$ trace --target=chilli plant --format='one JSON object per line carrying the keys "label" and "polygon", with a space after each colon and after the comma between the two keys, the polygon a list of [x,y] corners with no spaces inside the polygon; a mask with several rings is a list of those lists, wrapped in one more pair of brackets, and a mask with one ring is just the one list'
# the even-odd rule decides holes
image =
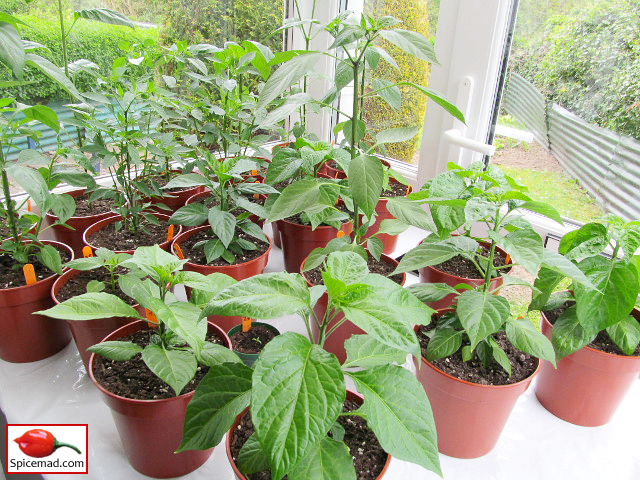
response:
{"label": "chilli plant", "polygon": [[[209,448],[219,443],[238,415],[248,406],[255,432],[240,451],[239,468],[244,474],[270,469],[273,478],[350,480],[356,478],[352,458],[339,433],[338,416],[353,415],[365,418],[384,450],[395,457],[440,473],[435,430],[429,402],[423,389],[411,372],[399,365],[405,362],[408,353],[418,358],[420,351],[412,326],[416,319],[429,318],[432,311],[405,289],[380,275],[369,273],[366,262],[354,252],[335,252],[328,256],[323,274],[325,286],[308,287],[301,275],[281,272],[258,275],[231,285],[212,296],[202,315],[242,316],[266,319],[298,314],[310,337],[291,332],[281,334],[266,345],[252,369],[239,362],[222,362],[212,367],[199,385],[188,407],[180,451]],[[323,349],[323,343],[334,331],[327,328],[330,319],[340,311],[368,334],[353,336],[346,342],[347,360],[342,366],[336,357]],[[353,380],[364,401],[360,409],[342,414],[346,393],[346,376]],[[326,290],[329,301],[325,320],[313,317],[313,305]],[[309,315],[320,327],[321,333],[317,342],[311,343],[308,321]]]}
{"label": "chilli plant", "polygon": [[538,290],[530,306],[529,310],[552,310],[559,307],[565,308],[554,324],[552,331],[552,341],[557,357],[561,358],[578,350],[591,342],[599,335],[608,336],[624,355],[633,355],[640,343],[640,322],[630,314],[636,303],[640,288],[639,274],[640,270],[640,256],[634,254],[640,246],[640,221],[627,222],[619,217],[610,215],[601,223],[589,223],[564,235],[559,246],[559,252],[581,270],[591,283],[579,283],[574,280],[567,292],[552,293],[566,276],[562,272],[543,266],[534,285]]}
{"label": "chilli plant", "polygon": [[[234,359],[226,348],[206,341],[207,320],[200,317],[201,309],[196,305],[178,300],[170,290],[177,285],[183,285],[202,290],[217,292],[231,283],[226,277],[216,275],[207,277],[195,272],[181,271],[185,262],[155,246],[151,247],[139,247],[131,258],[118,263],[122,267],[130,268],[133,272],[119,277],[117,282],[120,289],[152,314],[147,317],[141,316],[138,311],[116,296],[105,292],[90,292],[69,299],[49,309],[37,313],[59,319],[79,321],[113,317],[125,317],[150,321],[157,324],[157,329],[153,335],[150,344],[143,348],[133,342],[121,341],[102,342],[93,346],[89,350],[111,360],[126,361],[139,354],[152,372],[169,385],[177,396],[194,377],[199,363],[204,365],[215,364],[222,360]],[[141,272],[146,278],[141,280]]]}

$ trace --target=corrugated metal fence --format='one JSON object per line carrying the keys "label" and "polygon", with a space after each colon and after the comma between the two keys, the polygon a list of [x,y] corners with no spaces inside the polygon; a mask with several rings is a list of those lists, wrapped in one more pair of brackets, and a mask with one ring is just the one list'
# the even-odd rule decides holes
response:
{"label": "corrugated metal fence", "polygon": [[553,154],[567,174],[576,179],[596,200],[608,212],[613,213],[629,220],[640,220],[640,142],[630,137],[619,135],[612,131],[591,124],[552,102],[547,102],[532,84],[518,74],[512,74],[505,92],[504,101],[505,110],[527,126],[534,134],[537,141]]}

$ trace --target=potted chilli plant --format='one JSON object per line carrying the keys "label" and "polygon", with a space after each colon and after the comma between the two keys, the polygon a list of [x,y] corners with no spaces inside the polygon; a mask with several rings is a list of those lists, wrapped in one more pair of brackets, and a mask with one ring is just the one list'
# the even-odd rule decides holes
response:
{"label": "potted chilli plant", "polygon": [[[343,442],[350,434],[341,421],[346,417],[364,417],[384,451],[398,458],[419,464],[440,474],[433,422],[427,397],[412,373],[393,362],[404,363],[407,353],[419,356],[419,347],[411,325],[417,315],[427,319],[432,311],[399,285],[379,275],[370,273],[364,260],[354,252],[334,252],[327,258],[323,275],[331,304],[370,335],[353,336],[347,343],[348,359],[344,366],[322,347],[325,339],[331,335],[328,319],[312,319],[324,328],[318,341],[313,343],[300,334],[289,332],[280,335],[266,345],[252,369],[240,363],[221,363],[212,367],[200,384],[188,408],[180,451],[209,448],[219,443],[240,415],[249,414],[255,432],[236,454],[239,464],[232,461],[237,478],[270,468],[272,478],[290,478],[350,480],[356,478],[352,455],[359,457],[357,444],[350,454]],[[204,309],[203,315],[240,315],[252,318],[276,318],[295,313],[299,314],[311,338],[307,317],[313,314],[313,305],[325,290],[324,286],[308,287],[301,275],[281,272],[258,275],[229,286],[215,295]],[[343,404],[348,396],[344,377],[352,378],[362,398],[362,405],[354,411],[343,411]],[[383,454],[376,472],[380,477],[387,460]],[[359,371],[347,370],[354,366],[362,367]],[[235,440],[227,438],[228,447]]]}
{"label": "potted chilli plant", "polygon": [[[142,271],[147,277],[142,281],[136,276],[119,277],[119,287],[149,312],[145,318],[138,311],[114,295],[103,292],[92,292],[74,297],[40,313],[54,318],[73,321],[84,321],[110,317],[126,317],[136,321],[120,328],[89,349],[95,354],[91,357],[89,372],[91,379],[100,391],[106,404],[110,407],[129,461],[135,469],[146,475],[161,478],[183,475],[197,468],[208,459],[213,450],[173,454],[179,445],[186,407],[192,397],[194,388],[207,366],[221,361],[234,361],[238,358],[228,350],[229,342],[224,332],[200,317],[201,309],[194,304],[178,301],[170,290],[173,286],[181,284],[213,291],[220,291],[216,276],[208,278],[194,272],[181,271],[185,262],[155,246],[139,247],[131,258],[119,263]],[[138,369],[146,380],[140,383],[129,378],[127,372],[132,368]]]}
{"label": "potted chilli plant", "polygon": [[[555,365],[555,357],[551,343],[526,319],[513,317],[507,298],[496,295],[503,286],[517,284],[532,287],[528,283],[504,273],[504,261],[494,262],[498,245],[510,256],[514,265],[519,265],[534,276],[541,266],[574,278],[577,282],[589,284],[588,280],[580,270],[562,255],[545,250],[542,239],[518,210],[528,208],[561,223],[560,216],[552,206],[539,202],[535,202],[525,193],[527,189],[495,167],[478,162],[465,169],[451,164],[450,170],[439,175],[421,190],[401,202],[429,203],[436,232],[402,258],[395,272],[403,272],[438,264],[454,257],[470,258],[484,272],[484,280],[478,285],[416,284],[407,288],[425,302],[437,300],[453,294],[449,309],[440,311],[416,330],[422,349],[421,367],[417,374],[432,404],[438,435],[439,452],[461,458],[475,458],[488,453],[494,446],[519,395],[523,393],[539,370],[539,357]],[[407,208],[399,221],[423,225],[432,220],[424,210]],[[478,236],[470,234],[471,227],[479,222],[487,227],[486,234]],[[451,237],[451,232],[462,228],[464,234]],[[491,283],[491,278],[501,276],[502,284]],[[488,248],[482,249],[483,241]]]}
{"label": "potted chilli plant", "polygon": [[557,371],[544,362],[535,388],[536,396],[545,408],[555,415],[569,422],[584,426],[599,426],[608,422],[640,373],[640,312],[635,307],[640,287],[639,275],[640,257],[634,255],[640,244],[640,222],[625,222],[620,217],[608,216],[603,223],[590,223],[564,235],[559,246],[559,252],[576,265],[590,281],[591,285],[573,282],[567,292],[550,294],[565,277],[561,273],[542,267],[535,284],[539,291],[529,308],[543,310],[542,332],[552,340],[558,362]]}

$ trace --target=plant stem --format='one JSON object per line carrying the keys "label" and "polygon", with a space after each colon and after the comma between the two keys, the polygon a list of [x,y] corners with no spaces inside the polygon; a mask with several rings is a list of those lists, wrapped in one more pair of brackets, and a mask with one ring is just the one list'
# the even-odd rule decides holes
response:
{"label": "plant stem", "polygon": [[[6,212],[7,212],[7,221],[13,236],[15,244],[19,245],[19,236],[17,228],[16,214],[13,205],[10,192],[8,176],[4,167],[2,170],[2,187],[4,196]],[[0,161],[3,166],[5,161],[4,154],[0,147]]]}

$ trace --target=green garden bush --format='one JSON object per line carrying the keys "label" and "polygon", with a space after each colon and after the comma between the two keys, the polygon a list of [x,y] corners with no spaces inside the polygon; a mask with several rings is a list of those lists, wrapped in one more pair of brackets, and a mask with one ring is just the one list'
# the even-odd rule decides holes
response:
{"label": "green garden bush", "polygon": [[[369,98],[364,101],[364,119],[366,123],[376,130],[398,127],[423,125],[426,102],[426,97],[416,90],[409,87],[400,87],[402,98],[402,107],[400,112],[395,111],[379,98]],[[429,39],[429,21],[427,11],[422,0],[407,0],[400,2],[389,0],[368,0],[365,5],[367,13],[374,16],[391,15],[403,21],[397,27],[418,32]],[[382,40],[380,46],[388,51],[396,60],[402,72],[385,62],[380,62],[372,77],[384,79],[395,82],[404,81],[416,83],[424,86],[428,86],[429,68],[427,63],[403,52],[398,48],[386,41]],[[414,139],[401,143],[386,145],[386,152],[389,157],[410,162],[418,149],[422,135],[418,134]]]}
{"label": "green garden bush", "polygon": [[[98,65],[103,74],[108,73],[114,60],[125,53],[119,48],[119,42],[141,43],[146,39],[157,40],[158,29],[131,29],[126,27],[109,25],[90,21],[78,21],[68,39],[68,57],[70,62],[82,58],[92,61]],[[50,50],[41,49],[37,52],[57,65],[63,66],[59,23],[56,16],[45,19],[30,15],[18,17],[29,26],[21,26],[22,39],[40,43]],[[0,96],[14,96],[21,102],[29,104],[42,103],[50,103],[69,100],[67,94],[44,75],[28,66],[24,75],[33,82],[21,87],[0,89]],[[79,91],[90,91],[96,79],[85,73],[79,75],[76,81],[76,85]],[[7,79],[10,74],[4,67],[0,65],[0,78]],[[67,28],[71,23],[71,15],[65,20]]]}

